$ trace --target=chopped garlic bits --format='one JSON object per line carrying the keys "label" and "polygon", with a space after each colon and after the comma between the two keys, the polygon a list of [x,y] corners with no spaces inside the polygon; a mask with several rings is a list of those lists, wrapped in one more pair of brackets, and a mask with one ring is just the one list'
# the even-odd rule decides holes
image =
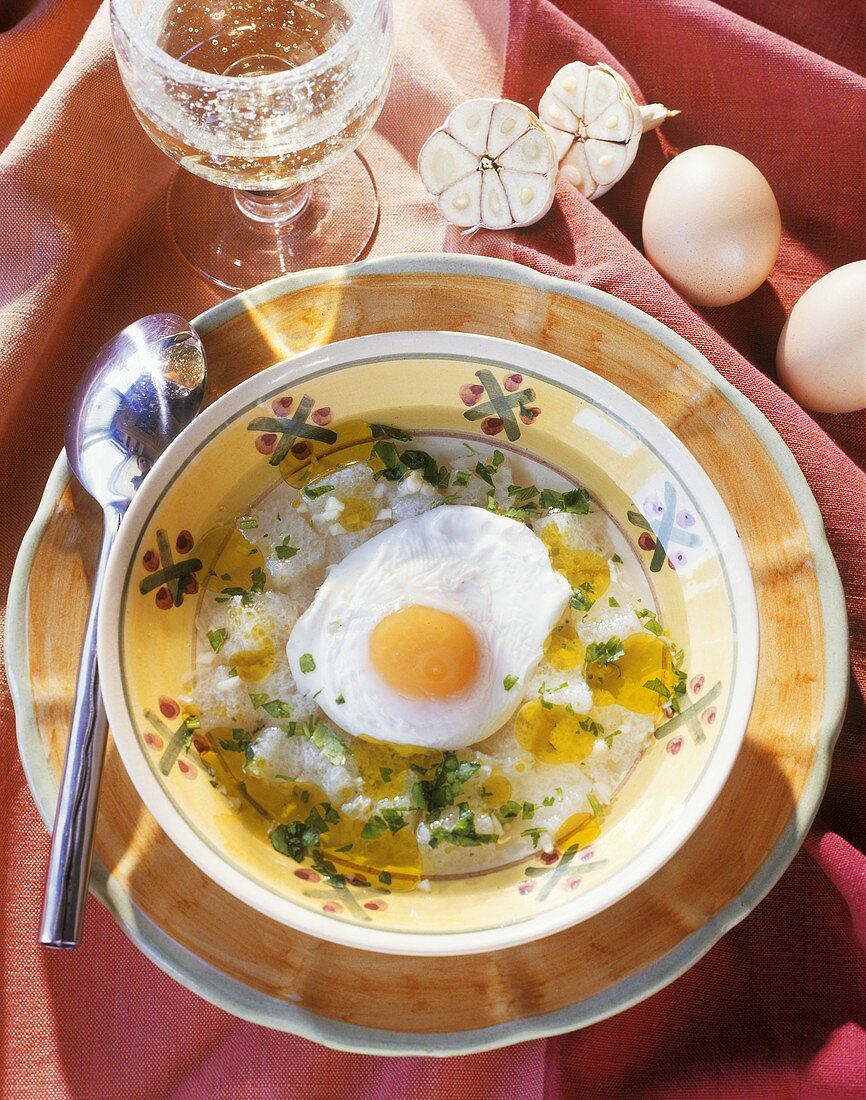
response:
{"label": "chopped garlic bits", "polygon": [[634,161],[641,135],[679,112],[671,111],[659,104],[639,105],[621,76],[605,64],[588,65],[578,61],[565,66],[556,73],[540,101],[539,112],[542,121],[548,126],[559,158],[561,175],[590,199],[600,198],[622,177]]}
{"label": "chopped garlic bits", "polygon": [[437,200],[440,211],[450,223],[465,229],[509,229],[535,223],[549,210],[554,198],[557,173],[557,159],[553,141],[534,114],[525,107],[509,100],[473,99],[455,108],[442,126],[427,139],[419,154],[418,169],[424,185]]}

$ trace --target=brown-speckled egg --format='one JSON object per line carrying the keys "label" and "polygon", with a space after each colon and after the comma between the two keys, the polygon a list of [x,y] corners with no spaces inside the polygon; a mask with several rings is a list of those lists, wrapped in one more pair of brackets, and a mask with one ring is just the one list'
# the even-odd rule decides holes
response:
{"label": "brown-speckled egg", "polygon": [[643,218],[643,246],[648,259],[685,299],[700,306],[720,306],[737,302],[754,292],[765,280],[775,264],[781,240],[781,220],[778,205],[768,181],[751,161],[732,149],[708,144],[687,150],[668,163],[655,180],[647,200]]}

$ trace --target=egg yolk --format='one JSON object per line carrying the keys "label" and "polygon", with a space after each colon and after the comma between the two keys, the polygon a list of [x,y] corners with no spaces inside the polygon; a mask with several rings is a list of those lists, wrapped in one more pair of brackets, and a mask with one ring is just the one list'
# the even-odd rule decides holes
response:
{"label": "egg yolk", "polygon": [[411,698],[442,700],[461,693],[476,680],[480,663],[480,650],[476,634],[463,619],[444,611],[420,605],[410,605],[388,615],[375,626],[370,639],[370,655],[373,667],[384,682],[398,694]]}

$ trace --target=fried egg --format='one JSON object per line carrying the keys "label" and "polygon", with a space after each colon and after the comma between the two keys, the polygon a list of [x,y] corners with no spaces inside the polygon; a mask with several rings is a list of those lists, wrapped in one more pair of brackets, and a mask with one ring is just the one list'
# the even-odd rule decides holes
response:
{"label": "fried egg", "polygon": [[286,647],[290,666],[297,683],[343,731],[395,744],[439,750],[462,748],[484,739],[503,725],[520,704],[526,682],[542,658],[545,642],[572,595],[571,585],[551,567],[547,546],[529,528],[514,520],[472,506],[450,505],[401,521],[355,549],[330,570],[312,603],[295,625]]}

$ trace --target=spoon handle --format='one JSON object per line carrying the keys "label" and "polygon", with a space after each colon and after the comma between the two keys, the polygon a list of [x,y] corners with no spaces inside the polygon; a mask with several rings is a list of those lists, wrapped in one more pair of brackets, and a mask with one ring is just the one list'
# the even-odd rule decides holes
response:
{"label": "spoon handle", "polygon": [[93,586],[76,686],[74,706],[55,816],[39,937],[40,944],[56,948],[74,948],[80,940],[91,863],[93,832],[107,736],[107,723],[99,689],[96,646],[98,612],[104,575],[112,545],[125,509],[109,506],[105,509],[103,536]]}

